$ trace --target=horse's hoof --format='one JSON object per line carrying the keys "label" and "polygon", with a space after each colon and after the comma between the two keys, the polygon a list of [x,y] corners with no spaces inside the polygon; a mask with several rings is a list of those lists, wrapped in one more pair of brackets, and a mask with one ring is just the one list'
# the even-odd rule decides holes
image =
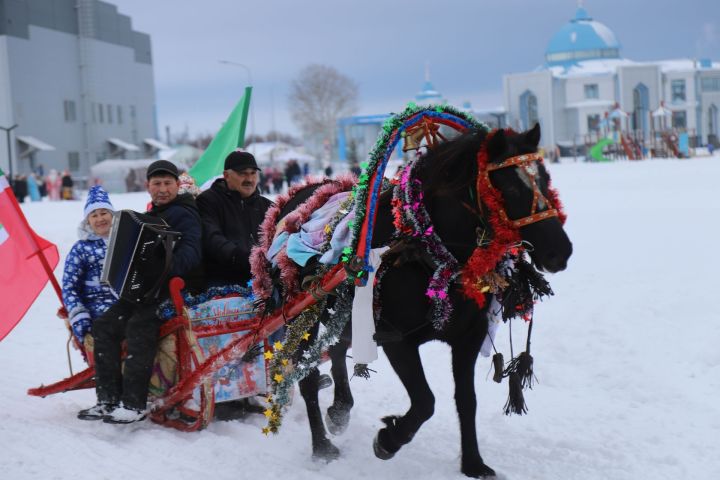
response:
{"label": "horse's hoof", "polygon": [[350,414],[350,410],[328,407],[325,418],[326,426],[329,432],[333,435],[340,435],[345,432],[349,424]]}
{"label": "horse's hoof", "polygon": [[392,452],[387,449],[381,444],[380,435],[382,431],[381,429],[374,439],[373,444],[373,449],[376,457],[383,460],[389,460],[394,456],[396,452]]}
{"label": "horse's hoof", "polygon": [[331,378],[330,375],[325,374],[321,374],[319,377],[318,382],[318,390],[320,390],[331,387],[333,384],[332,376]]}
{"label": "horse's hoof", "polygon": [[313,460],[319,461],[323,461],[328,463],[336,459],[340,456],[340,450],[332,444],[329,440],[326,439],[323,441],[313,445],[313,452],[312,456]]}
{"label": "horse's hoof", "polygon": [[463,465],[461,470],[463,474],[469,477],[475,478],[479,478],[488,479],[496,478],[496,472],[491,468],[480,461],[479,463],[475,463],[472,465]]}

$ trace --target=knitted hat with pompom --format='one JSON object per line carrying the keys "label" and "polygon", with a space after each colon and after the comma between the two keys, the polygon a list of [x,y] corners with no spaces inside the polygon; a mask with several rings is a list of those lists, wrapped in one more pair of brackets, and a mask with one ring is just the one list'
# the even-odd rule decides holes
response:
{"label": "knitted hat with pompom", "polygon": [[94,185],[89,191],[84,210],[84,217],[87,218],[92,211],[103,208],[114,212],[115,210],[109,198],[108,194],[101,185]]}

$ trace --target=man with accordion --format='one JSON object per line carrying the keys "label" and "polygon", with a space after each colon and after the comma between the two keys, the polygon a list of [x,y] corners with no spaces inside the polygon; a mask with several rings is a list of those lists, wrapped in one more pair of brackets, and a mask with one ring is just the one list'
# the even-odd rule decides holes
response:
{"label": "man with accordion", "polygon": [[[102,280],[109,284],[119,297],[118,302],[97,319],[93,325],[97,404],[78,413],[78,418],[85,420],[103,420],[107,423],[130,423],[143,420],[146,415],[149,382],[158,345],[161,322],[156,312],[160,303],[168,297],[167,282],[170,277],[181,276],[190,290],[203,288],[202,265],[201,220],[192,194],[178,194],[180,186],[178,168],[169,161],[159,160],[152,163],[147,169],[147,190],[151,197],[152,207],[145,215],[125,210],[114,216],[110,243]],[[127,354],[122,367],[122,343],[127,341]]]}

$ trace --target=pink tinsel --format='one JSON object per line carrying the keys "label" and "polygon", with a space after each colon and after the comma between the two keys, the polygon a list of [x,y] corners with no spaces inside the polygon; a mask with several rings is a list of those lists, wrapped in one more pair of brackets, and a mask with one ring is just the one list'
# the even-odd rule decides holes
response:
{"label": "pink tinsel", "polygon": [[[280,213],[290,200],[301,190],[314,185],[321,185],[308,199],[285,217],[283,231],[290,233],[296,233],[305,222],[309,219],[313,212],[325,204],[329,198],[340,192],[351,190],[356,182],[356,177],[351,174],[340,175],[334,180],[325,180],[321,182],[300,184],[292,187],[287,194],[279,196],[273,207],[267,212],[265,219],[260,227],[260,244],[252,249],[250,260],[253,279],[253,292],[258,299],[266,299],[271,295],[273,287],[270,276],[270,263],[266,257],[267,252],[270,247],[275,236]],[[280,278],[285,290],[286,295],[292,295],[299,287],[299,268],[287,255],[284,249],[277,256],[277,264],[280,269]]]}

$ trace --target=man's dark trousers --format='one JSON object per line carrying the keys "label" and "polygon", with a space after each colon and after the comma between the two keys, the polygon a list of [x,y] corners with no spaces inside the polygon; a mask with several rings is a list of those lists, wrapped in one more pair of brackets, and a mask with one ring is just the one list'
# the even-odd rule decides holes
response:
{"label": "man's dark trousers", "polygon": [[[145,410],[146,406],[150,379],[157,349],[159,330],[161,323],[156,314],[158,304],[135,304],[121,299],[101,316],[93,322],[92,331],[94,339],[94,354],[96,377],[96,390],[98,403],[117,403],[121,401],[126,408]],[[127,339],[128,350],[123,369],[121,361],[121,348],[123,339]]]}

